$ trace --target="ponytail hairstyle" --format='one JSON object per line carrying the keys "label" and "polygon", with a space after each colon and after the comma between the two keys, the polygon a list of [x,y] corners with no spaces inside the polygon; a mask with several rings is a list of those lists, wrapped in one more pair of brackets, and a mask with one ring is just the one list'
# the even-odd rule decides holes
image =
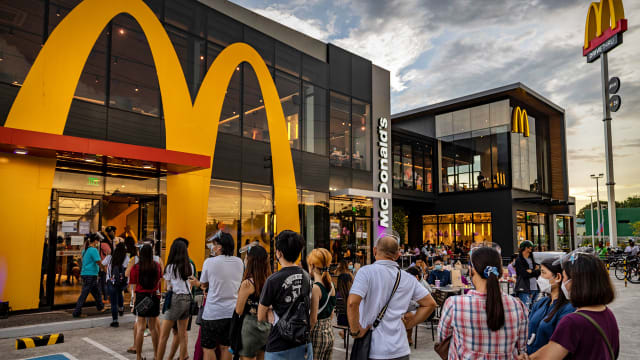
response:
{"label": "ponytail hairstyle", "polygon": [[502,271],[502,261],[500,253],[489,247],[481,247],[474,250],[471,255],[471,262],[474,270],[481,278],[486,279],[486,287],[487,293],[486,306],[487,324],[490,330],[496,331],[502,328],[505,323],[504,307],[502,301],[502,296],[498,278]]}
{"label": "ponytail hairstyle", "polygon": [[561,277],[560,283],[556,284],[558,287],[558,297],[551,311],[548,315],[544,320],[546,322],[550,322],[554,316],[563,306],[569,302],[567,298],[565,297],[564,292],[559,289],[562,283],[562,267],[560,262],[556,262],[554,258],[550,258],[545,260],[540,264],[552,273],[554,277],[560,273]]}
{"label": "ponytail hairstyle", "polygon": [[332,261],[332,257],[330,253],[327,249],[323,248],[317,248],[312,250],[307,259],[308,264],[314,266],[315,270],[319,271],[322,277],[322,283],[327,290],[330,291],[332,284],[331,275],[329,271],[329,267]]}
{"label": "ponytail hairstyle", "polygon": [[86,252],[91,245],[92,244],[99,239],[97,234],[93,233],[92,233],[88,235],[86,240],[85,243],[84,249]]}

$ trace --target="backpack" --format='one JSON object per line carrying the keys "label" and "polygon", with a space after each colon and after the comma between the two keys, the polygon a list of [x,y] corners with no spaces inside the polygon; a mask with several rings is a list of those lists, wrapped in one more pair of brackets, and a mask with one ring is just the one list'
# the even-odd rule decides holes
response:
{"label": "backpack", "polygon": [[112,265],[111,272],[111,276],[110,280],[113,285],[119,288],[123,288],[126,287],[127,283],[127,279],[125,275],[125,268],[121,265]]}
{"label": "backpack", "polygon": [[300,295],[294,300],[285,313],[278,321],[275,326],[276,330],[282,339],[297,346],[307,344],[310,340],[310,296],[304,295],[310,293],[311,283],[309,275],[303,270],[303,284]]}

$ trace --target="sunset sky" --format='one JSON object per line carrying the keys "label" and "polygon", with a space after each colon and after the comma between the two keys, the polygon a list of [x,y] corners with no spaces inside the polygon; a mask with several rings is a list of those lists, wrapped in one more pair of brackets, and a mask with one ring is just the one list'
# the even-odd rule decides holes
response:
{"label": "sunset sky", "polygon": [[[595,194],[595,182],[588,177],[593,173],[605,173],[604,141],[601,92],[600,61],[588,65],[582,54],[585,20],[590,0],[494,0],[490,1],[450,0],[335,0],[329,1],[307,0],[233,0],[233,2],[322,41],[333,43],[368,59],[391,72],[391,108],[395,113],[520,81],[566,110],[570,195],[576,196],[578,209],[588,203],[588,194]],[[616,189],[616,199],[620,201],[633,194],[640,194],[640,129],[637,116],[640,112],[640,32],[636,24],[640,23],[640,1],[626,0],[625,17],[629,19],[629,29],[624,35],[624,44],[609,54],[609,73],[621,79],[622,108],[612,117]],[[601,200],[606,200],[606,189],[602,180],[600,191]]]}

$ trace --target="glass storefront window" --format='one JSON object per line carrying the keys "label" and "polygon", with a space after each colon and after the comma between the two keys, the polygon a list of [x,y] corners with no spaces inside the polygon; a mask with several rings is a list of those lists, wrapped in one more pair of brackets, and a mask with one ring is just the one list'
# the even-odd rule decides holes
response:
{"label": "glass storefront window", "polygon": [[452,246],[455,237],[454,218],[454,214],[446,214],[444,215],[438,215],[439,226],[438,227],[439,242],[438,245],[443,244]]}
{"label": "glass storefront window", "polygon": [[411,145],[405,143],[402,147],[402,178],[403,180],[402,184],[402,188],[407,189],[414,189],[413,176],[412,151]]}
{"label": "glass storefront window", "polygon": [[393,182],[394,188],[403,188],[402,171],[402,158],[401,145],[397,144],[393,144],[393,154],[392,152],[393,160]]}
{"label": "glass storefront window", "polygon": [[459,134],[454,136],[455,156],[455,169],[457,177],[455,191],[464,191],[471,190],[473,186],[472,171],[473,173],[473,158],[472,147],[471,132]]}
{"label": "glass storefront window", "polygon": [[433,160],[432,158],[433,154],[433,150],[431,145],[425,145],[424,150],[424,165],[425,191],[431,192],[433,191],[432,176],[432,172]]}
{"label": "glass storefront window", "polygon": [[210,183],[210,189],[208,203],[206,230],[206,238],[221,230],[230,234],[235,241],[237,254],[237,243],[238,229],[240,221],[240,205],[241,187],[240,182],[212,179]]}
{"label": "glass storefront window", "polygon": [[128,194],[158,194],[158,178],[143,178],[139,179],[119,177],[107,176],[105,180],[105,194],[115,194],[119,193]]}
{"label": "glass storefront window", "polygon": [[206,53],[207,49],[204,41],[186,33],[171,28],[167,28],[167,32],[171,40],[181,65],[190,93],[192,102],[194,102],[207,69],[206,64]]}
{"label": "glass storefront window", "polygon": [[241,245],[243,246],[255,241],[257,241],[269,252],[271,252],[271,239],[273,223],[273,207],[271,186],[243,183],[242,186],[242,207],[241,216],[242,226]]}
{"label": "glass storefront window", "polygon": [[438,219],[437,215],[423,215],[423,243],[438,244]]}
{"label": "glass storefront window", "polygon": [[288,138],[291,148],[299,150],[300,148],[300,134],[301,130],[300,121],[300,81],[288,75],[282,73],[278,73],[275,80],[278,93],[281,103],[285,119]]}
{"label": "glass storefront window", "polygon": [[83,191],[93,193],[104,193],[104,176],[97,174],[91,174],[70,172],[58,171],[54,172],[53,188],[63,190]]}
{"label": "glass storefront window", "polygon": [[334,262],[345,260],[364,265],[369,263],[371,258],[371,232],[372,200],[368,199],[348,199],[336,198],[330,200],[330,227],[329,231],[330,247]]}
{"label": "glass storefront window", "polygon": [[453,143],[452,144],[453,137],[447,137],[442,139],[440,143],[441,147],[440,155],[441,157],[441,192],[453,192],[455,189],[455,149]]}
{"label": "glass storefront window", "polygon": [[424,173],[424,157],[423,148],[415,146],[413,148],[414,170],[415,188],[419,191],[424,191],[425,182]]}
{"label": "glass storefront window", "polygon": [[351,139],[350,106],[350,101],[348,97],[331,92],[330,105],[330,164],[336,166],[351,167]]}
{"label": "glass storefront window", "polygon": [[524,190],[535,192],[539,192],[542,190],[538,173],[538,165],[536,141],[536,119],[530,115],[528,117],[529,122],[530,136],[525,138],[522,133],[511,133],[512,163],[512,177],[514,178],[513,187]]}
{"label": "glass storefront window", "polygon": [[496,127],[491,128],[492,175],[493,188],[503,188],[508,186],[508,177],[507,177],[509,166],[509,130],[507,126]]}
{"label": "glass storefront window", "polygon": [[473,140],[473,179],[475,180],[473,188],[480,190],[488,189],[492,187],[491,176],[492,167],[491,144],[490,133],[489,129],[485,129],[481,130],[473,131],[472,142]]}
{"label": "glass storefront window", "polygon": [[353,147],[352,158],[352,168],[357,169],[371,171],[371,137],[370,114],[370,105],[366,103],[353,99],[352,102],[352,114],[351,119],[353,140],[352,141]]}
{"label": "glass storefront window", "polygon": [[158,81],[153,60],[146,37],[135,20],[127,15],[122,14],[114,18],[112,30],[111,68],[110,105],[117,108],[151,116],[159,116],[161,111],[160,95]]}
{"label": "glass storefront window", "polygon": [[[236,69],[227,88],[225,98],[220,116],[219,131],[225,133],[240,135],[241,129],[241,121],[240,117],[241,109],[241,97],[242,93],[241,82],[243,65],[239,65]],[[222,50],[222,48],[209,43],[207,51],[207,69],[209,69],[216,57]]]}
{"label": "glass storefront window", "polygon": [[18,14],[26,16],[29,21],[22,21],[18,24],[11,22],[10,25],[0,25],[0,54],[3,59],[0,68],[0,81],[16,85],[23,83],[30,68],[38,54],[41,48],[43,36],[44,15],[45,9],[44,2],[37,0],[26,0],[22,1],[12,2],[11,8]]}
{"label": "glass storefront window", "polygon": [[247,64],[241,65],[244,69],[244,97],[243,112],[244,116],[243,123],[243,136],[254,140],[265,141],[269,141],[268,125],[261,91],[256,74],[252,67]]}
{"label": "glass storefront window", "polygon": [[302,190],[301,201],[304,210],[303,217],[303,235],[306,241],[307,255],[312,249],[321,247],[331,250],[329,231],[329,194],[325,193]]}
{"label": "glass storefront window", "polygon": [[431,243],[435,245],[462,246],[467,248],[474,242],[492,241],[492,220],[490,211],[482,213],[465,213],[434,215],[423,215],[423,243]]}
{"label": "glass storefront window", "polygon": [[522,241],[529,240],[534,244],[536,251],[547,251],[551,249],[550,239],[548,235],[547,214],[543,213],[531,212],[517,211],[517,221],[518,247]]}
{"label": "glass storefront window", "polygon": [[326,132],[327,128],[326,111],[326,90],[309,83],[304,83],[303,88],[303,120],[304,124],[303,129],[304,133],[303,150],[326,156],[327,148]]}

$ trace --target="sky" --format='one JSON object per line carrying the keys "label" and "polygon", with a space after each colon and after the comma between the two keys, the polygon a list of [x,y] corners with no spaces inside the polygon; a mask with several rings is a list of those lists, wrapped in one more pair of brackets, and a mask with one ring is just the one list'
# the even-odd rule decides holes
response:
{"label": "sky", "polygon": [[[589,178],[590,174],[605,173],[604,138],[600,61],[588,64],[582,54],[586,14],[591,0],[371,0],[232,0],[237,4],[324,42],[332,43],[370,60],[391,72],[391,104],[392,114],[517,82],[521,82],[565,109],[570,195],[576,197],[578,209],[587,204],[591,195],[596,193],[595,181]],[[640,127],[638,123],[640,111],[640,29],[633,20],[640,22],[640,0],[625,0],[625,16],[629,21],[629,29],[624,35],[624,43],[609,53],[609,75],[621,78],[622,108],[612,115],[612,130],[616,200],[620,201],[640,192],[640,167],[638,163],[640,151]],[[607,193],[604,179],[600,184],[600,199],[607,200]]]}

